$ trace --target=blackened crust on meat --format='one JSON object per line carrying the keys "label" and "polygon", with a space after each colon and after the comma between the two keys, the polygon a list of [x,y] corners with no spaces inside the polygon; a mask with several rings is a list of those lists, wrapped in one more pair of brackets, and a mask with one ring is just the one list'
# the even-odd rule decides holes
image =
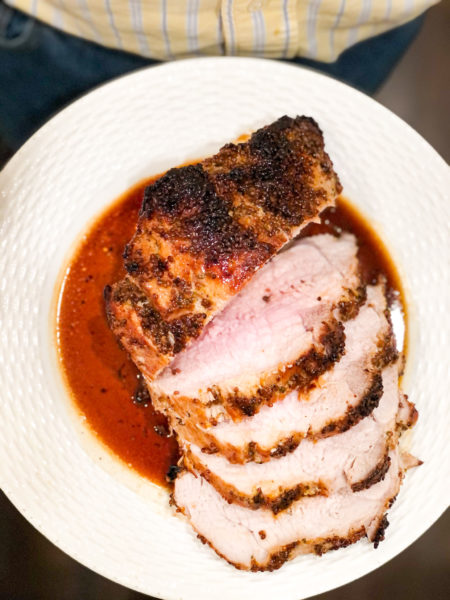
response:
{"label": "blackened crust on meat", "polygon": [[[239,224],[233,217],[233,207],[231,199],[223,195],[219,196],[211,178],[200,163],[170,170],[154,184],[146,189],[140,216],[146,219],[164,219],[171,224],[166,233],[166,239],[189,239],[189,253],[195,255],[203,255],[204,264],[207,269],[223,264],[223,273],[226,277],[226,265],[233,256],[245,253],[254,254],[254,268],[265,262],[274,252],[274,248],[269,244],[259,242],[255,233]],[[163,271],[168,268],[166,261],[160,259],[153,264],[147,273],[156,277],[162,265]],[[128,257],[133,256],[133,248],[131,244],[126,252]]]}
{"label": "blackened crust on meat", "polygon": [[376,373],[373,377],[371,385],[359,404],[349,408],[346,415],[341,419],[330,423],[322,429],[321,436],[326,437],[329,435],[345,432],[361,420],[371,414],[378,405],[383,393],[383,386],[381,373]]}
{"label": "blackened crust on meat", "polygon": [[416,423],[418,419],[419,414],[414,404],[408,400],[408,398],[404,393],[400,400],[399,407],[400,409],[398,417],[397,426],[400,431],[408,429],[413,427]]}
{"label": "blackened crust on meat", "polygon": [[271,555],[270,559],[267,564],[262,567],[256,561],[252,561],[252,564],[250,570],[254,572],[261,571],[273,571],[278,569],[292,556],[293,552],[298,545],[298,542],[294,542],[287,545],[282,548],[282,549]]}
{"label": "blackened crust on meat", "polygon": [[[250,570],[254,572],[263,571],[273,571],[282,567],[284,563],[300,554],[313,553],[320,556],[330,551],[347,547],[357,542],[368,535],[364,526],[360,528],[350,531],[347,536],[334,536],[326,538],[308,539],[302,539],[288,544],[279,548],[270,554],[267,561],[263,563],[259,563],[252,558]],[[209,546],[215,551],[217,555],[236,568],[240,570],[249,570],[247,566],[230,561],[225,555],[218,551],[210,541],[201,534],[197,532],[198,537],[202,543]],[[389,524],[385,514],[380,520],[377,530],[371,541],[374,542],[375,548],[384,540],[384,534],[386,529]],[[395,500],[395,497],[386,503],[386,509],[390,508]],[[178,507],[178,511],[185,514],[184,510]],[[172,503],[177,506],[172,496]]]}
{"label": "blackened crust on meat", "polygon": [[397,351],[396,341],[392,331],[392,327],[390,324],[390,330],[383,339],[379,341],[378,348],[378,352],[373,360],[373,364],[376,368],[381,369],[393,363],[398,360],[399,356],[398,349]]}
{"label": "blackened crust on meat", "polygon": [[327,552],[332,550],[336,550],[347,547],[360,539],[365,536],[365,530],[366,529],[362,528],[349,534],[347,538],[335,536],[326,539],[314,545],[314,553],[319,556],[321,556]]}
{"label": "blackened crust on meat", "polygon": [[[347,537],[341,537],[335,536],[327,538],[315,540],[303,540],[289,544],[272,554],[268,562],[262,565],[253,561],[250,571],[273,571],[278,569],[288,560],[302,553],[312,552],[318,556],[321,556],[329,551],[336,550],[350,546],[366,536],[366,532],[364,528],[350,532]],[[239,568],[244,568],[236,565]]]}
{"label": "blackened crust on meat", "polygon": [[[262,447],[257,443],[253,441],[238,447],[226,443],[222,444],[215,438],[213,427],[208,430],[203,430],[191,424],[191,420],[172,422],[174,430],[178,431],[182,438],[188,440],[200,446],[205,453],[214,453],[221,452],[230,462],[240,464],[251,461],[264,462],[273,458],[280,458],[295,450],[303,438],[318,439],[335,435],[346,431],[373,412],[378,405],[383,393],[383,387],[381,374],[383,369],[397,360],[398,354],[395,348],[395,340],[389,331],[382,339],[378,346],[378,351],[371,361],[370,376],[366,390],[357,404],[350,406],[345,414],[341,418],[332,420],[320,430],[304,432],[294,432],[289,436],[279,440],[277,444],[269,448]],[[408,403],[408,423],[405,428],[412,426],[417,418],[417,412],[412,404]],[[198,401],[190,406],[194,412],[198,410],[198,419],[204,419],[203,406]],[[177,397],[183,406],[189,399]],[[404,424],[399,423],[400,430]],[[197,410],[196,405],[200,405]]]}
{"label": "blackened crust on meat", "polygon": [[177,465],[171,465],[168,470],[166,475],[166,479],[169,483],[173,483],[182,469],[183,468]]}
{"label": "blackened crust on meat", "polygon": [[[256,132],[247,143],[226,145],[218,154],[198,164],[172,169],[146,189],[137,232],[126,248],[126,264],[132,268],[133,276],[142,282],[153,278],[170,283],[171,266],[157,248],[149,255],[143,251],[142,237],[151,233],[174,245],[179,252],[198,258],[206,271],[219,278],[230,287],[238,290],[254,270],[266,262],[290,236],[290,229],[297,228],[317,215],[323,205],[329,203],[329,193],[317,182],[318,176],[332,182],[334,197],[343,190],[332,168],[332,164],[324,149],[322,133],[313,119],[284,117],[278,121]],[[187,282],[186,293],[191,303],[193,299],[191,282]]]}
{"label": "blackened crust on meat", "polygon": [[386,454],[380,462],[365,479],[359,482],[354,483],[351,487],[353,492],[357,492],[366,489],[379,482],[383,480],[390,467],[391,461],[390,455]]}
{"label": "blackened crust on meat", "polygon": [[[252,136],[247,144],[237,146],[228,145],[222,151],[233,167],[226,174],[222,173],[223,159],[222,153],[206,162],[208,166],[219,167],[217,182],[222,192],[230,194],[239,193],[246,189],[252,190],[254,202],[266,212],[278,219],[284,220],[296,226],[304,222],[305,214],[312,217],[321,194],[307,182],[312,173],[314,161],[320,158],[322,171],[326,174],[332,174],[332,163],[324,152],[322,133],[313,119],[283,117],[276,122],[259,130]],[[305,157],[305,161],[298,161],[297,157],[300,152]],[[342,189],[338,181],[336,185],[339,194]],[[302,200],[300,205],[298,195],[300,190]],[[299,188],[299,182],[307,183]]]}
{"label": "blackened crust on meat", "polygon": [[[181,438],[192,439],[193,443],[200,444],[205,453],[214,453],[221,452],[230,462],[240,464],[251,461],[264,462],[273,458],[280,458],[294,451],[305,437],[312,439],[319,439],[335,435],[346,431],[356,424],[363,418],[371,414],[378,405],[383,393],[381,372],[376,371],[372,375],[366,391],[357,405],[349,407],[348,411],[339,419],[332,421],[319,431],[311,431],[306,434],[302,432],[294,433],[278,442],[275,446],[266,449],[253,441],[241,447],[237,447],[227,444],[221,444],[206,431],[202,431],[194,426],[192,430],[188,423],[180,427]],[[179,424],[173,423],[174,430],[179,429]]]}
{"label": "blackened crust on meat", "polygon": [[128,278],[108,288],[107,310],[111,328],[149,381],[198,335],[203,328],[275,253],[326,207],[332,204],[342,188],[325,151],[321,131],[313,120],[304,117],[284,118],[256,132],[247,143],[228,144],[216,155],[200,163],[171,170],[146,189],[135,235],[126,247],[124,257]]}
{"label": "blackened crust on meat", "polygon": [[[156,348],[163,353],[173,352],[177,353],[184,347],[188,339],[195,339],[199,334],[206,316],[205,312],[193,315],[187,314],[168,322],[162,318],[159,312],[148,298],[142,291],[130,278],[125,278],[116,284],[112,289],[108,285],[105,291],[107,314],[110,326],[124,346],[141,344],[145,347],[145,340],[140,341],[136,335],[130,340],[125,341],[128,335],[128,323],[126,317],[126,311],[133,311],[139,320],[140,327],[144,336],[150,336]],[[120,307],[120,312],[116,312],[116,307]]]}
{"label": "blackened crust on meat", "polygon": [[[315,380],[341,358],[345,350],[345,334],[343,324],[331,315],[330,322],[322,322],[322,333],[313,347],[288,366],[280,366],[279,370],[262,376],[254,387],[242,392],[237,387],[228,392],[214,386],[208,389],[209,397],[213,398],[207,402],[199,398],[183,396],[178,394],[170,396],[152,393],[153,403],[165,414],[174,413],[181,419],[186,422],[193,418],[198,425],[209,427],[217,424],[217,417],[219,411],[235,421],[255,414],[265,405],[271,405],[285,397],[288,393],[294,389],[301,391],[310,388]],[[211,407],[215,407],[215,417],[211,416]],[[208,448],[210,443],[204,444]]]}
{"label": "blackened crust on meat", "polygon": [[247,571],[250,570],[254,572],[265,571],[273,571],[278,569],[286,562],[295,555],[294,552],[299,544],[294,542],[285,546],[281,549],[271,555],[268,562],[262,566],[253,560],[250,569],[249,569],[244,565],[230,561],[225,555],[218,551],[210,541],[201,534],[197,534],[198,539],[205,545],[208,545],[216,554],[238,570],[243,570]]}
{"label": "blackened crust on meat", "polygon": [[[193,420],[196,425],[206,428],[216,425],[219,412],[236,422],[246,417],[253,416],[265,405],[272,405],[283,398],[294,389],[301,391],[311,387],[316,379],[341,358],[345,350],[345,336],[343,324],[332,317],[329,323],[323,322],[323,332],[316,345],[309,350],[287,367],[281,367],[279,371],[265,375],[259,381],[253,392],[250,390],[240,394],[238,387],[226,394],[218,387],[209,388],[208,393],[214,398],[207,403],[200,399],[175,394],[171,396],[152,394],[152,398],[156,407],[170,417],[174,414],[187,423]],[[211,416],[211,409],[215,407],[215,416]],[[205,448],[210,447],[210,443],[205,443]],[[177,429],[175,422],[173,427]]]}
{"label": "blackened crust on meat", "polygon": [[340,299],[325,318],[319,322],[314,335],[315,340],[307,350],[303,350],[298,357],[277,365],[271,370],[236,385],[230,379],[199,391],[199,396],[167,395],[154,388],[152,390],[152,399],[162,412],[167,412],[168,408],[184,421],[192,418],[201,426],[206,428],[214,426],[224,418],[236,421],[255,415],[264,405],[271,406],[295,389],[301,392],[308,392],[316,386],[318,378],[340,360],[345,352],[345,332],[341,314],[342,305],[346,306],[346,316],[351,313],[355,318],[366,297],[365,288],[358,286],[355,290],[345,289]]}
{"label": "blackened crust on meat", "polygon": [[[268,562],[264,565],[259,565],[256,561],[252,561],[252,564],[250,570],[254,572],[263,571],[273,571],[278,569],[289,559],[294,556],[294,551],[298,545],[297,541],[287,545],[273,554],[271,556]],[[216,554],[238,570],[243,570],[248,571],[249,569],[244,565],[231,562],[225,555],[218,551],[210,541],[201,534],[197,534],[198,539],[205,545],[208,545]]]}
{"label": "blackened crust on meat", "polygon": [[340,301],[338,305],[339,313],[340,317],[344,322],[355,318],[357,315],[361,306],[365,303],[367,295],[367,289],[365,285],[361,285],[354,290],[347,289],[348,299]]}
{"label": "blackened crust on meat", "polygon": [[[272,554],[267,562],[262,565],[253,560],[250,570],[255,572],[260,571],[273,571],[279,569],[285,562],[299,554],[310,552],[320,556],[330,551],[345,548],[366,536],[364,527],[360,529],[349,533],[348,537],[340,537],[336,536],[317,540],[303,540],[286,545]],[[234,565],[242,570],[242,566]]]}
{"label": "blackened crust on meat", "polygon": [[185,455],[184,460],[184,464],[187,469],[194,473],[198,473],[215,488],[228,503],[236,503],[247,508],[256,510],[262,507],[270,509],[275,515],[290,507],[292,503],[305,496],[328,495],[328,490],[324,482],[318,481],[304,482],[289,488],[284,489],[275,496],[265,495],[260,488],[253,496],[249,496],[242,493],[234,486],[224,481],[213,472],[202,464],[189,450]]}
{"label": "blackened crust on meat", "polygon": [[344,327],[341,322],[335,320],[330,324],[323,325],[325,330],[320,339],[318,347],[313,347],[304,355],[298,358],[292,366],[274,375],[274,381],[266,381],[252,396],[246,396],[236,393],[224,398],[221,393],[217,392],[218,400],[225,406],[228,413],[233,418],[238,419],[244,416],[252,416],[258,412],[262,405],[271,404],[287,395],[291,390],[296,389],[300,391],[305,390],[316,379],[340,359],[345,350],[345,338]]}
{"label": "blackened crust on meat", "polygon": [[379,543],[385,539],[385,532],[388,526],[389,526],[389,522],[387,518],[387,517],[386,513],[381,520],[374,537],[372,541],[373,541],[375,550],[379,545]]}
{"label": "blackened crust on meat", "polygon": [[[273,458],[280,458],[294,451],[298,446],[301,441],[305,436],[302,434],[294,434],[286,439],[278,443],[276,447],[270,450],[269,453],[265,452],[266,460],[268,457]],[[251,460],[261,460],[264,455],[261,450],[257,451],[254,447],[252,454],[255,458]]]}
{"label": "blackened crust on meat", "polygon": [[[193,473],[198,473],[216,489],[227,502],[236,503],[247,508],[256,509],[263,507],[271,510],[275,515],[289,508],[292,503],[305,496],[328,495],[330,491],[326,484],[320,480],[300,483],[290,488],[280,489],[274,495],[264,494],[260,488],[253,496],[242,493],[233,485],[224,481],[212,471],[204,466],[200,460],[188,450],[184,457],[184,466]],[[367,489],[383,480],[390,467],[391,460],[388,454],[390,448],[388,443],[386,453],[372,471],[362,480],[351,485],[352,492],[357,492]]]}
{"label": "blackened crust on meat", "polygon": [[[383,387],[381,373],[375,373],[366,392],[358,404],[349,408],[346,414],[340,419],[332,421],[318,432],[309,432],[306,436],[310,439],[319,439],[345,432],[364,418],[372,413],[378,405],[383,393]],[[236,450],[227,447],[219,448],[219,451],[224,453],[231,462],[246,462],[250,461],[263,462],[271,458],[280,458],[295,450],[301,441],[305,436],[303,433],[294,433],[290,436],[282,440],[274,447],[270,449],[261,448],[257,443],[251,442],[242,453],[237,454]]]}
{"label": "blackened crust on meat", "polygon": [[282,491],[278,496],[272,498],[264,495],[261,491],[249,499],[237,493],[228,493],[222,494],[222,490],[218,489],[214,483],[213,484],[224,497],[229,498],[231,502],[235,502],[252,509],[256,509],[263,507],[270,509],[275,515],[290,507],[292,503],[303,497],[307,496],[326,495],[328,490],[325,485],[320,482],[303,483]]}

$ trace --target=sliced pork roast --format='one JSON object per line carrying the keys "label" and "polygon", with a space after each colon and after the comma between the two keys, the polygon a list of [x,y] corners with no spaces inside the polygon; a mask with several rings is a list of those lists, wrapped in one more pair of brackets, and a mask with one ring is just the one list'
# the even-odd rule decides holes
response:
{"label": "sliced pork roast", "polygon": [[383,539],[387,510],[397,495],[405,469],[421,463],[410,454],[400,454],[398,440],[402,430],[414,425],[418,413],[398,388],[399,359],[389,316],[384,281],[367,287],[363,285],[356,238],[350,233],[297,236],[308,223],[318,222],[321,211],[334,203],[342,188],[324,149],[323,135],[313,119],[284,117],[253,134],[245,143],[225,145],[217,155],[196,164],[171,170],[146,189],[136,232],[124,252],[126,278],[104,289],[109,326],[143,375],[155,407],[166,415],[178,438],[182,457],[168,477],[175,478],[172,501],[187,518],[202,541],[239,569],[272,571],[297,554],[312,552],[317,554],[348,545],[365,536],[376,544]]}
{"label": "sliced pork roast", "polygon": [[332,205],[342,188],[325,151],[322,133],[314,121],[307,117],[283,118],[257,131],[244,144],[227,144],[217,155],[197,164],[170,170],[146,190],[136,232],[125,251],[126,278],[104,290],[110,326],[141,372],[149,382],[182,350],[201,333],[204,327],[253,276],[259,269],[307,224],[318,219],[319,213],[326,207]]}
{"label": "sliced pork roast", "polygon": [[235,503],[229,503],[200,475],[184,471],[176,479],[173,497],[177,506],[186,516],[202,541],[209,544],[219,555],[238,568],[256,571],[277,569],[287,560],[298,554],[310,552],[320,554],[330,550],[346,546],[365,536],[377,544],[383,537],[383,530],[387,523],[384,515],[398,492],[402,477],[402,469],[399,462],[398,449],[389,453],[390,466],[384,478],[369,488],[354,492],[350,486],[328,497],[322,495],[300,498],[286,510],[276,515],[269,509],[252,510]]}
{"label": "sliced pork roast", "polygon": [[157,408],[182,421],[190,420],[200,427],[206,427],[231,418],[235,420],[254,414],[265,404],[271,404],[284,396],[292,389],[303,390],[342,355],[344,348],[344,331],[342,320],[354,315],[363,297],[358,268],[356,239],[351,234],[344,234],[339,239],[327,233],[294,242],[290,247],[273,258],[205,329],[199,338],[149,385],[152,400]]}
{"label": "sliced pork roast", "polygon": [[325,437],[344,431],[372,412],[378,403],[383,391],[381,370],[396,359],[395,341],[388,315],[383,284],[367,287],[367,299],[356,317],[345,322],[345,352],[341,359],[313,383],[310,389],[300,393],[296,390],[271,406],[263,406],[257,414],[237,422],[229,419],[207,429],[193,419],[187,419],[183,422],[173,422],[180,438],[201,448],[206,452],[213,453],[219,451],[232,462],[244,462],[250,460],[259,462],[294,451],[303,437]]}
{"label": "sliced pork roast", "polygon": [[209,455],[201,452],[200,448],[191,445],[184,449],[185,454],[184,463],[189,469],[200,474],[212,484],[226,500],[256,509],[262,506],[270,507],[275,514],[289,507],[292,502],[305,495],[331,494],[349,486],[357,491],[375,484],[383,478],[389,466],[389,451],[396,445],[396,416],[399,409],[398,365],[394,364],[383,370],[383,395],[378,406],[372,414],[344,433],[317,441],[303,440],[295,451],[280,458],[274,458],[264,463],[233,464],[220,454]]}

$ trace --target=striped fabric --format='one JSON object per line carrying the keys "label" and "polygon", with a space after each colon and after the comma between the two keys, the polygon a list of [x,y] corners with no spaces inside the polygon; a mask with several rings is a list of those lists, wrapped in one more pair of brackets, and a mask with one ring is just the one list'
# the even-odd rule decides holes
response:
{"label": "striped fabric", "polygon": [[342,51],[359,41],[386,31],[416,17],[439,0],[5,0],[8,4],[64,31],[112,48],[121,49],[155,59],[168,60],[178,57],[206,55],[234,55],[271,57],[275,58],[300,56],[328,62],[334,61]]}

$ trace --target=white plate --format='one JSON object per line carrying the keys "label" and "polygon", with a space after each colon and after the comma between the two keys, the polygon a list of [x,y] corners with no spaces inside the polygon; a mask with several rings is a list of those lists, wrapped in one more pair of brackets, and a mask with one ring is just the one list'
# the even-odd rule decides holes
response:
{"label": "white plate", "polygon": [[[2,488],[25,517],[55,544],[94,571],[132,588],[167,599],[300,599],[340,586],[378,567],[407,547],[437,519],[446,507],[449,475],[445,461],[449,427],[448,315],[445,297],[449,289],[450,176],[447,165],[420,136],[379,104],[348,87],[304,69],[275,62],[247,59],[211,59],[178,62],[144,70],[120,79],[89,94],[52,119],[15,156],[0,175],[1,263],[1,422],[0,459]],[[311,114],[323,128],[327,147],[343,183],[345,194],[368,216],[391,250],[407,292],[410,323],[409,361],[404,386],[421,413],[411,440],[412,450],[425,464],[409,474],[390,515],[386,539],[376,551],[366,541],[320,558],[312,556],[299,557],[276,572],[255,574],[237,571],[200,543],[187,524],[168,509],[166,493],[119,466],[85,433],[81,436],[57,367],[54,343],[54,289],[65,260],[89,221],[120,194],[142,178],[218,150],[222,144],[284,115]]]}

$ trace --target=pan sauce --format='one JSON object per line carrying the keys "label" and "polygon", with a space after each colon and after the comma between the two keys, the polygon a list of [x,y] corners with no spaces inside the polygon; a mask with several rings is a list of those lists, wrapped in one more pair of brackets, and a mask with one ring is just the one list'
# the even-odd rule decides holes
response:
{"label": "pan sauce", "polygon": [[[106,322],[103,298],[104,286],[125,276],[122,257],[124,246],[133,235],[145,187],[154,181],[155,177],[141,182],[128,191],[109,207],[86,233],[71,260],[61,286],[57,319],[57,340],[59,356],[71,397],[93,431],[120,459],[144,476],[161,485],[167,485],[165,476],[170,466],[177,461],[178,453],[177,443],[173,437],[169,437],[165,418],[155,412],[141,388],[137,393],[138,371],[125,352],[118,345]],[[384,245],[368,223],[346,199],[340,197],[335,208],[329,208],[322,214],[322,224],[307,226],[302,236],[345,230],[354,233],[359,243],[359,256],[365,283],[373,282],[381,273],[387,278],[391,305],[396,308],[397,318],[404,314],[404,303],[398,273]]]}

